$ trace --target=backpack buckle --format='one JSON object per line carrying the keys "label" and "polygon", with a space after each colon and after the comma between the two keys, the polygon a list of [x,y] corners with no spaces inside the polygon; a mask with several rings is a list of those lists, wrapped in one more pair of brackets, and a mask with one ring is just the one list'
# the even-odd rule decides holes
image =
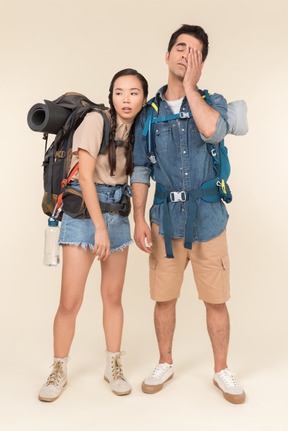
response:
{"label": "backpack buckle", "polygon": [[213,148],[211,151],[211,155],[214,157],[218,156],[217,155],[216,150]]}
{"label": "backpack buckle", "polygon": [[179,191],[181,192],[173,191],[175,192],[170,192],[170,201],[173,202],[185,202],[186,200],[186,192],[184,191]]}
{"label": "backpack buckle", "polygon": [[181,119],[189,118],[190,114],[189,112],[180,112],[179,114]]}
{"label": "backpack buckle", "polygon": [[154,164],[156,163],[156,157],[150,153],[148,153],[148,157],[151,163]]}
{"label": "backpack buckle", "polygon": [[62,150],[57,150],[59,151],[56,151],[55,155],[55,159],[60,158],[62,159],[66,157],[66,152]]}

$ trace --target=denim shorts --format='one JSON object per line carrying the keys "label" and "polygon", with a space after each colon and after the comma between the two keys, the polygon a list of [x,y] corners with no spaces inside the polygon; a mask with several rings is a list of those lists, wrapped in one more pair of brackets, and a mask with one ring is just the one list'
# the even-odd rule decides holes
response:
{"label": "denim shorts", "polygon": [[[88,246],[92,250],[94,246],[95,227],[91,219],[76,219],[64,213],[62,219],[58,244],[61,245],[73,245],[77,246],[81,245],[85,250]],[[122,216],[118,213],[114,214],[106,213],[102,213],[105,222],[109,237],[110,243],[110,252],[121,250],[133,243],[130,232],[130,225],[128,217]],[[128,185],[110,186],[99,184],[95,184],[99,201],[111,203],[118,203],[120,200],[123,193],[131,195],[130,188]],[[76,189],[81,190],[78,180],[70,183]]]}

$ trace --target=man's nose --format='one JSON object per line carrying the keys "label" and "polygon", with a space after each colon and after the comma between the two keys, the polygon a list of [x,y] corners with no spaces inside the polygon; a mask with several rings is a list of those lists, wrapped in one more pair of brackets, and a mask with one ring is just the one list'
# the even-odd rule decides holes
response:
{"label": "man's nose", "polygon": [[189,48],[186,48],[182,55],[182,58],[186,60],[187,61],[188,56],[189,52]]}

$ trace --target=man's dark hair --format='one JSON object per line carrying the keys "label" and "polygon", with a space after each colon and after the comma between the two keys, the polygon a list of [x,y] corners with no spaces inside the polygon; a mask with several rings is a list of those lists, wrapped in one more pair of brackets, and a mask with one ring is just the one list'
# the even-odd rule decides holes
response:
{"label": "man's dark hair", "polygon": [[181,34],[187,34],[192,36],[201,41],[203,45],[202,52],[202,61],[205,61],[206,58],[208,53],[208,36],[202,27],[198,26],[183,24],[178,30],[173,33],[170,39],[168,46],[168,50],[169,54],[177,39]]}

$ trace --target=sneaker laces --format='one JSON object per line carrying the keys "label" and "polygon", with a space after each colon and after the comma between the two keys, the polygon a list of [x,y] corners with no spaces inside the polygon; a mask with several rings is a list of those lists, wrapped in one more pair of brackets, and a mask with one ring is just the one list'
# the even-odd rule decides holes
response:
{"label": "sneaker laces", "polygon": [[46,382],[46,385],[53,385],[58,386],[59,382],[64,376],[64,374],[61,361],[58,361],[51,365],[51,368],[53,365],[53,370],[49,376]]}
{"label": "sneaker laces", "polygon": [[162,376],[167,370],[170,367],[169,364],[165,363],[159,363],[155,368],[152,373],[151,376],[151,378],[161,378]]}
{"label": "sneaker laces", "polygon": [[122,352],[121,352],[117,355],[112,357],[111,364],[112,362],[112,371],[113,381],[118,380],[120,379],[125,380],[124,376],[123,375],[122,365],[120,362],[120,356],[124,355],[126,352],[124,351]]}
{"label": "sneaker laces", "polygon": [[218,374],[221,379],[225,384],[228,387],[233,387],[237,386],[237,384],[235,378],[235,374],[233,373],[228,369],[223,369],[225,370],[221,370]]}

